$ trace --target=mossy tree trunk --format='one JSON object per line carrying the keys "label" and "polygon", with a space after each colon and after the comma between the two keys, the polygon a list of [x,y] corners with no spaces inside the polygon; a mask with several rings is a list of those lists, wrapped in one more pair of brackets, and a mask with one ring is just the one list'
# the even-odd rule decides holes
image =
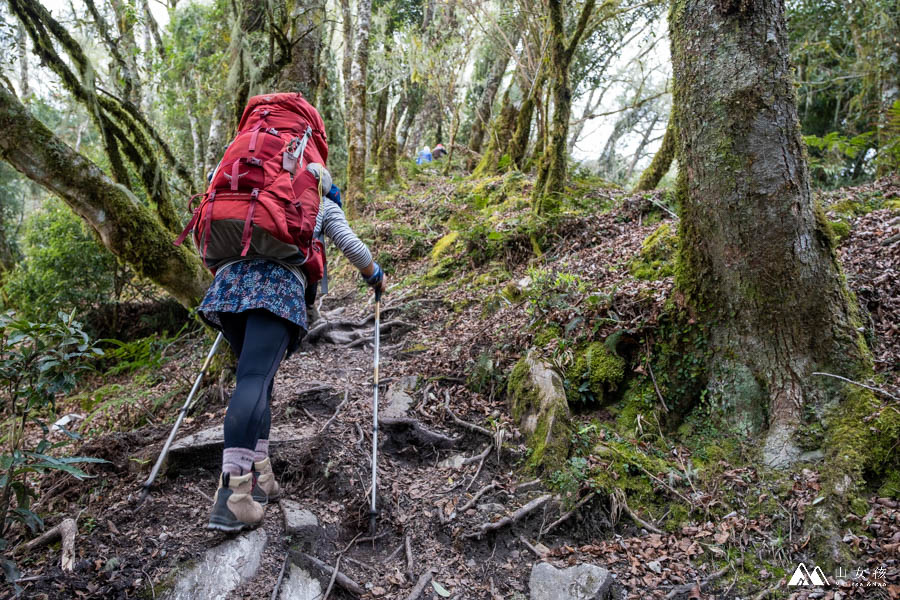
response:
{"label": "mossy tree trunk", "polygon": [[669,21],[675,82],[674,110],[681,168],[678,185],[681,208],[680,239],[676,286],[710,329],[707,389],[713,402],[732,425],[749,434],[765,431],[764,458],[771,466],[790,466],[800,455],[794,435],[799,424],[842,400],[832,382],[810,375],[817,370],[863,379],[871,373],[871,361],[860,332],[856,309],[837,262],[828,225],[812,201],[804,146],[801,138],[785,28],[784,5],[780,0],[678,0],[672,4]]}
{"label": "mossy tree trunk", "polygon": [[[470,135],[468,146],[473,154],[468,158],[467,168],[471,170],[476,166],[476,157],[481,151],[486,131],[490,122],[492,107],[504,75],[509,63],[510,57],[507,52],[498,49],[498,53],[491,65],[485,85],[475,110],[475,116]],[[518,43],[518,36],[516,35],[512,43]]]}
{"label": "mossy tree trunk", "polygon": [[635,187],[635,191],[649,191],[654,189],[662,178],[668,171],[675,156],[677,134],[675,131],[674,119],[670,117],[663,139],[661,146],[654,156],[650,164],[644,171]]}
{"label": "mossy tree trunk", "polygon": [[349,215],[356,216],[365,197],[366,143],[366,84],[369,53],[369,39],[371,16],[371,0],[359,0],[358,7],[356,40],[350,76],[350,107],[347,123],[349,145],[348,149],[346,202]]}
{"label": "mossy tree trunk", "polygon": [[173,236],[154,214],[125,187],[114,182],[96,165],[61,141],[42,123],[33,117],[10,91],[0,84],[0,157],[27,177],[63,199],[97,234],[103,245],[142,275],[160,285],[186,307],[193,307],[200,301],[210,279],[196,255],[187,247],[174,247]]}
{"label": "mossy tree trunk", "polygon": [[495,172],[501,157],[500,153],[507,147],[514,130],[518,114],[517,110],[510,100],[509,88],[503,95],[500,109],[492,124],[486,148],[472,174],[478,176]]}
{"label": "mossy tree trunk", "polygon": [[574,53],[584,34],[595,6],[595,0],[588,0],[584,3],[575,28],[570,37],[566,38],[562,0],[548,0],[551,35],[549,71],[554,108],[552,120],[549,127],[549,140],[545,151],[541,158],[541,166],[533,194],[533,209],[538,214],[552,212],[558,205],[558,198],[565,186],[567,174],[567,150],[568,134],[572,103],[572,92],[569,80],[569,71]]}
{"label": "mossy tree trunk", "polygon": [[521,170],[524,164],[529,140],[531,136],[533,118],[538,95],[542,93],[546,79],[545,66],[541,65],[532,88],[520,106],[516,115],[514,132],[508,143],[505,153],[510,158],[510,162]]}
{"label": "mossy tree trunk", "polygon": [[398,147],[397,136],[398,126],[409,103],[410,96],[409,92],[404,92],[400,99],[391,111],[391,115],[382,134],[382,140],[378,146],[377,165],[377,179],[379,186],[384,186],[394,181],[398,177],[397,162]]}
{"label": "mossy tree trunk", "polygon": [[[325,19],[325,2],[320,0],[294,3],[290,17],[291,26],[288,32],[288,38],[292,43],[290,51],[290,61],[279,73],[275,84],[278,91],[289,92],[301,92],[310,102],[314,101],[319,84],[321,55],[323,48],[323,26]],[[242,104],[239,109],[244,110]]]}

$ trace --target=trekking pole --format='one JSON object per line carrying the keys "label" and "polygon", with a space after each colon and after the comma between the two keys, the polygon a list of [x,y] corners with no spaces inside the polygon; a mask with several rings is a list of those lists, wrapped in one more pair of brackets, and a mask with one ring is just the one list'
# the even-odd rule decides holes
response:
{"label": "trekking pole", "polygon": [[378,427],[378,409],[379,375],[380,333],[380,302],[382,291],[379,287],[375,289],[375,319],[374,338],[373,415],[372,458],[372,475],[370,517],[370,535],[374,538],[376,531],[376,521],[377,517],[376,502],[377,469]]}
{"label": "trekking pole", "polygon": [[143,489],[138,504],[142,504],[149,494],[150,487],[154,481],[174,439],[177,431],[191,406],[192,401],[195,394],[199,388],[201,381],[211,361],[223,339],[223,335],[220,331],[196,379],[185,403],[181,409],[174,425],[148,478],[142,487]]}

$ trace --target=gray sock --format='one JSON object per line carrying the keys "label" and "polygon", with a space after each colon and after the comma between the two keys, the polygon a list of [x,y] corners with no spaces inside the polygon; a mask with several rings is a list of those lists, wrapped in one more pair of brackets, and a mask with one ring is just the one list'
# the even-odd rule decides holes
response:
{"label": "gray sock", "polygon": [[253,450],[245,448],[237,448],[226,448],[223,452],[223,464],[222,471],[230,474],[239,476],[250,472],[254,461],[255,453]]}
{"label": "gray sock", "polygon": [[269,439],[259,439],[256,445],[254,455],[254,462],[260,462],[264,460],[268,457],[269,445]]}

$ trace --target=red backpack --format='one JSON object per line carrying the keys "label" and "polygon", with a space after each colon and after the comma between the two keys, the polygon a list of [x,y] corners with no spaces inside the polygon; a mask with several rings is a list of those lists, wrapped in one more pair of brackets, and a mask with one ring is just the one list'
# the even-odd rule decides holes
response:
{"label": "red backpack", "polygon": [[[204,263],[211,271],[225,263],[243,257],[266,257],[301,266],[307,276],[309,288],[322,278],[325,263],[324,246],[313,234],[323,192],[319,179],[327,159],[328,147],[322,119],[317,110],[298,93],[279,93],[256,96],[250,99],[239,124],[236,137],[227,148],[198,207],[193,212],[193,217],[174,244],[180,245],[191,231]],[[187,208],[192,209],[195,196]]]}

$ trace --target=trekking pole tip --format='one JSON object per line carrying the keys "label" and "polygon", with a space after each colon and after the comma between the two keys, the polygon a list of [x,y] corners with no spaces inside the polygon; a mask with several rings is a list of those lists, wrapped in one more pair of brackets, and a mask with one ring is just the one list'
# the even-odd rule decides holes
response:
{"label": "trekking pole tip", "polygon": [[375,537],[377,530],[377,515],[378,517],[377,511],[370,511],[369,516],[369,524],[370,536]]}

